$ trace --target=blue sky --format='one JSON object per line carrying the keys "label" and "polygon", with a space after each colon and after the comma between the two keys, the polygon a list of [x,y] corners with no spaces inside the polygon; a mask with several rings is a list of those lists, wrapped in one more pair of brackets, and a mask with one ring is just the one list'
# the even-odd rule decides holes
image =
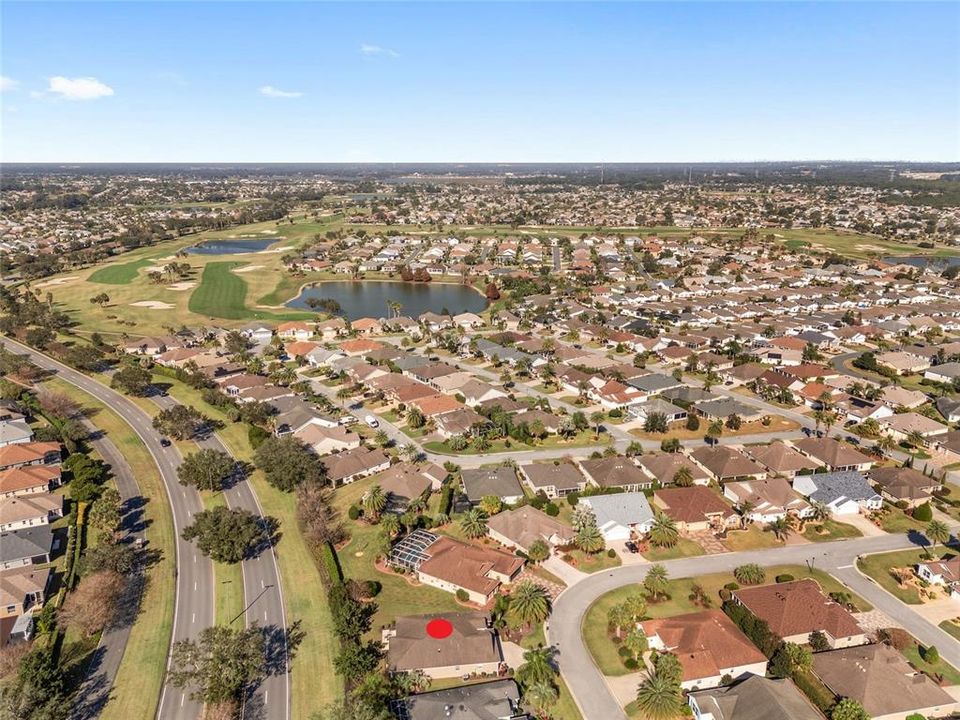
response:
{"label": "blue sky", "polygon": [[960,155],[960,6],[956,3],[532,3],[185,3],[2,3],[0,149],[3,161],[311,162],[356,161],[696,161],[806,159],[896,159],[957,161]]}

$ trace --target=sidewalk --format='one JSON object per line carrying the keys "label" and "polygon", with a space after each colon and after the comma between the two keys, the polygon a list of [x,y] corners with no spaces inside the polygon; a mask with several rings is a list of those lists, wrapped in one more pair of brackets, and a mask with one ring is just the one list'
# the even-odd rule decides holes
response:
{"label": "sidewalk", "polygon": [[541,563],[542,567],[558,577],[565,582],[568,588],[580,581],[589,576],[589,575],[573,567],[565,562],[555,555],[551,555],[548,559]]}

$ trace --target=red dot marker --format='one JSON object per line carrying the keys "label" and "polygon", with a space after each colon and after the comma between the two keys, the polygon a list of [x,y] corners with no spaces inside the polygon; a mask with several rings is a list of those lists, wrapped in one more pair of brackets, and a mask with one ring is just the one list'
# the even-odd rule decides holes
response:
{"label": "red dot marker", "polygon": [[436,619],[429,621],[426,627],[427,634],[434,639],[444,639],[451,635],[453,631],[453,626],[448,620],[442,619]]}

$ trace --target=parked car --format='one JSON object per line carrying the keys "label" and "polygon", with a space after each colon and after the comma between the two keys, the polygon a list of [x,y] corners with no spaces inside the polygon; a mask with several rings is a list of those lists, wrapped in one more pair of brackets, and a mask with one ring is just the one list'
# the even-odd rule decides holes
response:
{"label": "parked car", "polygon": [[367,415],[364,419],[367,425],[372,428],[376,428],[379,427],[379,420],[372,415]]}
{"label": "parked car", "polygon": [[627,541],[625,544],[626,549],[631,553],[635,554],[639,552],[638,546],[632,541]]}
{"label": "parked car", "polygon": [[342,415],[338,421],[340,425],[345,426],[356,424],[358,421],[356,417],[352,415]]}

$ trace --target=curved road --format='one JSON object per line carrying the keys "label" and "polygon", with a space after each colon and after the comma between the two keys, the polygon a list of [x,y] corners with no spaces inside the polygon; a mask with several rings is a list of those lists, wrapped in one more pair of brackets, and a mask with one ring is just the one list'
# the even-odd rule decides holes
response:
{"label": "curved road", "polygon": [[[176,541],[177,586],[175,599],[172,641],[197,638],[201,630],[214,624],[214,572],[212,562],[198,551],[195,546],[180,537],[181,529],[190,523],[193,515],[204,509],[196,489],[180,486],[176,470],[182,459],[176,447],[162,448],[149,415],[127,398],[93,379],[28,347],[3,336],[0,342],[11,351],[27,355],[38,367],[55,372],[60,377],[107,405],[123,419],[142,440],[153,457],[162,477],[172,512]],[[187,691],[165,684],[161,695],[157,716],[160,720],[195,720],[201,716],[202,706],[191,700]]]}

